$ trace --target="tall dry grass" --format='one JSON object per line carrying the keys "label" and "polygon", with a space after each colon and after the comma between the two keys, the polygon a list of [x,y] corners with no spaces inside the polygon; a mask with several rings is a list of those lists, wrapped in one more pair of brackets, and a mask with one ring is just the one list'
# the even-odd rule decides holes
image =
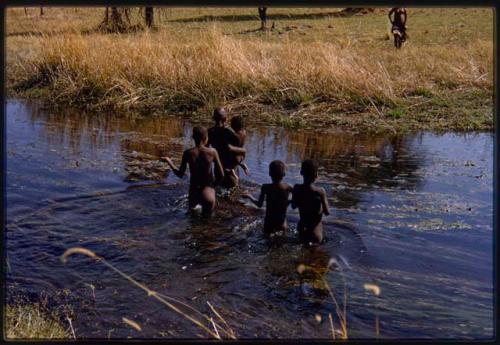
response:
{"label": "tall dry grass", "polygon": [[74,103],[91,105],[94,109],[109,107],[120,109],[154,108],[176,111],[192,111],[217,104],[245,103],[251,105],[257,104],[282,109],[292,109],[301,105],[316,103],[330,104],[332,109],[358,111],[367,107],[390,106],[411,103],[411,96],[437,94],[443,91],[468,88],[486,90],[492,90],[493,47],[491,42],[479,40],[464,44],[448,45],[443,49],[438,45],[412,47],[410,44],[400,51],[389,49],[374,51],[373,47],[351,46],[348,41],[339,44],[318,42],[306,43],[285,40],[279,43],[251,40],[241,40],[222,34],[215,26],[205,32],[193,34],[186,43],[162,31],[152,33],[148,32],[131,35],[91,35],[73,34],[33,37],[38,53],[21,56],[7,72],[19,89],[43,86],[49,90],[53,102],[64,104]]}

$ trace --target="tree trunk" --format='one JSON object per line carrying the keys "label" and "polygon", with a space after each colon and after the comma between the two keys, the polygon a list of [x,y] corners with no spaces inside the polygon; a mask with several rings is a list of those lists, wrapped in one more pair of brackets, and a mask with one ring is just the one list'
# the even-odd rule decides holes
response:
{"label": "tree trunk", "polygon": [[100,25],[99,24],[99,29],[108,32],[121,33],[126,32],[130,30],[130,26],[125,22],[123,18],[124,10],[117,7],[111,7],[111,10],[109,10],[109,7],[105,7],[105,13],[104,18]]}
{"label": "tree trunk", "polygon": [[27,9],[28,8],[24,7],[24,12],[27,17],[28,14]]}
{"label": "tree trunk", "polygon": [[44,14],[43,7],[40,7],[40,16],[43,16]]}
{"label": "tree trunk", "polygon": [[258,9],[259,15],[261,22],[261,29],[264,30],[267,28],[267,7],[259,7]]}
{"label": "tree trunk", "polygon": [[123,11],[124,16],[125,14],[125,18],[126,20],[128,25],[131,25],[130,16],[129,18],[130,8],[124,8]]}
{"label": "tree trunk", "polygon": [[145,10],[145,19],[146,25],[149,29],[150,28],[154,25],[154,12],[153,7],[146,7]]}
{"label": "tree trunk", "polygon": [[122,18],[120,12],[119,12],[117,7],[111,7],[111,22],[113,25],[117,25],[122,22]]}

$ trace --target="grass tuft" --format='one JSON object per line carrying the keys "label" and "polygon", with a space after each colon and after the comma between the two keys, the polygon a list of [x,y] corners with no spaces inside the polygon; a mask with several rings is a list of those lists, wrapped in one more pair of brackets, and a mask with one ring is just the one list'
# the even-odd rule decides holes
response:
{"label": "grass tuft", "polygon": [[7,339],[67,339],[71,338],[69,330],[65,328],[57,321],[57,317],[49,312],[42,305],[34,303],[36,304],[20,305],[7,305],[5,311],[5,332]]}
{"label": "grass tuft", "polygon": [[387,112],[387,116],[394,119],[398,119],[402,118],[405,114],[405,110],[402,108],[396,108]]}

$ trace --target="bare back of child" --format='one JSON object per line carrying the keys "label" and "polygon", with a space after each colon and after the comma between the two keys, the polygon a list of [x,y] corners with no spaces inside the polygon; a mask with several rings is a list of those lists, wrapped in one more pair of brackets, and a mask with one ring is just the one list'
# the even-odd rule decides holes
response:
{"label": "bare back of child", "polygon": [[215,177],[216,183],[230,188],[238,185],[238,179],[236,175],[232,173],[234,162],[234,150],[244,154],[245,150],[237,146],[231,144],[239,143],[239,138],[232,129],[226,127],[227,113],[224,108],[219,107],[215,109],[213,114],[214,126],[208,129],[208,141],[207,146],[210,145],[218,152],[224,170],[228,172],[224,177],[219,174],[217,170],[215,173]]}
{"label": "bare back of child", "polygon": [[192,209],[199,204],[202,206],[202,213],[206,216],[211,216],[216,204],[215,191],[215,180],[212,167],[215,165],[216,169],[223,178],[224,174],[223,168],[216,150],[212,148],[206,147],[208,136],[206,129],[196,125],[193,129],[193,136],[196,146],[186,150],[183,154],[181,164],[179,168],[174,165],[170,158],[164,158],[176,175],[182,179],[188,166],[190,171],[190,182],[188,198],[189,208]]}
{"label": "bare back of child", "polygon": [[267,235],[278,232],[288,230],[288,226],[286,218],[286,214],[289,201],[289,196],[293,188],[289,184],[281,182],[286,173],[286,165],[282,162],[277,160],[270,163],[269,168],[269,174],[273,182],[270,184],[262,184],[259,200],[248,194],[243,194],[243,196],[251,200],[256,206],[261,207],[266,203],[266,211],[264,223],[264,233]]}
{"label": "bare back of child", "polygon": [[313,184],[317,177],[317,172],[318,168],[315,162],[311,160],[307,160],[302,163],[301,174],[304,179],[304,184],[297,184],[293,187],[291,204],[292,208],[298,208],[300,217],[298,225],[299,238],[304,243],[321,243],[323,240],[323,235],[322,218],[323,214],[329,215],[329,208],[325,190]]}

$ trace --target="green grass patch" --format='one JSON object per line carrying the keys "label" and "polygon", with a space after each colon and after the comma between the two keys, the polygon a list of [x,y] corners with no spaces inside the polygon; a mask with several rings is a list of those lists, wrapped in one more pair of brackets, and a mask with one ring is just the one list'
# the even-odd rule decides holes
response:
{"label": "green grass patch", "polygon": [[392,119],[399,119],[405,116],[406,114],[406,112],[404,108],[394,108],[396,109],[392,109],[387,112],[387,116]]}
{"label": "green grass patch", "polygon": [[7,305],[5,309],[5,335],[7,339],[14,339],[18,340],[25,339],[70,339],[70,331],[61,325],[56,316],[51,313],[44,307],[37,303],[25,305]]}
{"label": "green grass patch", "polygon": [[408,93],[408,96],[418,96],[422,97],[429,98],[433,97],[433,92],[426,88],[421,87],[417,88]]}

